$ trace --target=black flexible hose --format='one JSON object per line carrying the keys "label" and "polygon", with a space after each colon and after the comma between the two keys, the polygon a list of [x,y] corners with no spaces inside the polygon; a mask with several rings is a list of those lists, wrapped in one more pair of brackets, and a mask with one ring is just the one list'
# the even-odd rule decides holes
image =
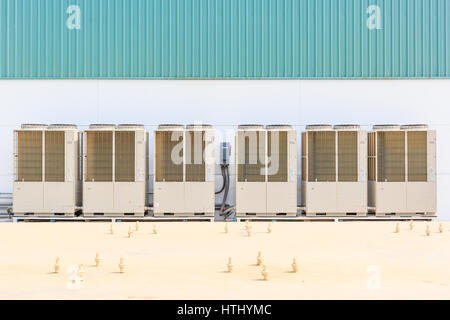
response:
{"label": "black flexible hose", "polygon": [[223,182],[221,189],[219,191],[215,192],[215,194],[219,194],[223,192],[225,188],[226,183],[226,179],[224,171],[224,167],[222,166],[221,165],[221,170],[222,174]]}
{"label": "black flexible hose", "polygon": [[225,167],[225,176],[223,177],[226,177],[226,186],[222,202],[221,210],[220,208],[220,210],[222,216],[225,209],[225,206],[228,194],[229,188],[229,174],[228,167]]}

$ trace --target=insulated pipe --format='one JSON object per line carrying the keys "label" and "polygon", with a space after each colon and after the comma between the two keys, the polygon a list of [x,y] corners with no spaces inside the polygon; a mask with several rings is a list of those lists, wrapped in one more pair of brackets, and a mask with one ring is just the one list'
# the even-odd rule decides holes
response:
{"label": "insulated pipe", "polygon": [[228,167],[225,167],[226,175],[226,186],[224,195],[221,208],[220,210],[221,214],[223,214],[225,209],[225,206],[228,194],[229,188],[229,174]]}
{"label": "insulated pipe", "polygon": [[224,166],[221,165],[221,170],[223,181],[223,183],[221,189],[219,191],[215,192],[215,194],[219,194],[223,192],[225,188],[226,183],[226,179],[224,170]]}

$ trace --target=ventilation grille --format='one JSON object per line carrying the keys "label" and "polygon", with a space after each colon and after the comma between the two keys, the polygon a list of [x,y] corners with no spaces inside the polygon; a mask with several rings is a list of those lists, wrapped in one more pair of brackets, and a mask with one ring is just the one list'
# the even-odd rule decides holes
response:
{"label": "ventilation grille", "polygon": [[87,181],[106,182],[112,182],[112,164],[113,159],[112,154],[112,147],[113,133],[110,131],[87,131],[87,152],[86,179]]}
{"label": "ventilation grille", "polygon": [[205,142],[205,131],[186,131],[186,181],[191,182],[203,182],[206,180],[205,171],[205,162],[204,158],[206,145]]}
{"label": "ventilation grille", "polygon": [[45,181],[50,182],[65,182],[65,132],[61,131],[46,131],[45,134]]}
{"label": "ventilation grille", "polygon": [[267,131],[268,139],[268,182],[288,182],[288,133],[285,131]]}
{"label": "ventilation grille", "polygon": [[83,169],[84,171],[83,164],[83,159],[84,158],[80,157],[80,153],[82,156],[83,152],[81,149],[82,143],[79,142],[82,140],[82,133],[78,132],[77,135],[78,142],[77,143],[76,152],[76,156],[78,160],[77,162],[76,160],[77,179],[77,181],[81,181],[83,176]]}
{"label": "ventilation grille", "polygon": [[368,138],[368,180],[371,181],[376,181],[376,133],[372,132],[373,133],[369,133]]}
{"label": "ventilation grille", "polygon": [[183,182],[183,139],[183,131],[155,131],[155,179],[160,182],[164,181],[169,182]]}
{"label": "ventilation grille", "polygon": [[266,140],[265,131],[238,131],[238,144],[239,148],[238,153],[238,182],[265,182],[265,148]]}
{"label": "ventilation grille", "polygon": [[115,181],[120,182],[135,182],[135,131],[115,131]]}
{"label": "ventilation grille", "polygon": [[[148,181],[149,177],[149,162],[150,158],[149,153],[149,145],[150,144],[146,143],[146,156],[145,167],[146,173],[145,180]],[[150,133],[146,132],[146,140],[148,143],[149,139],[149,134]],[[146,188],[148,188],[148,184],[146,182]]]}
{"label": "ventilation grille", "polygon": [[335,140],[335,132],[325,131],[319,131],[315,132],[313,131],[308,133],[308,181],[313,182],[325,182],[336,181],[336,177]]}
{"label": "ventilation grille", "polygon": [[338,181],[343,182],[358,182],[358,139],[357,132],[353,131],[339,131],[338,134]]}
{"label": "ventilation grille", "polygon": [[415,182],[427,182],[427,132],[425,131],[407,131],[408,147],[408,181]]}
{"label": "ventilation grille", "polygon": [[17,177],[17,181],[32,182],[37,182],[42,181],[42,131],[19,131],[17,135],[18,142]]}
{"label": "ventilation grille", "polygon": [[305,132],[304,131],[301,135],[302,142],[301,147],[301,153],[302,157],[301,161],[302,165],[301,176],[302,181],[306,181],[307,171],[307,161],[306,142],[307,140],[306,139],[307,133]]}
{"label": "ventilation grille", "polygon": [[405,132],[400,131],[396,132],[387,131],[383,132],[378,132],[377,141],[377,151],[378,173],[378,182],[405,182]]}

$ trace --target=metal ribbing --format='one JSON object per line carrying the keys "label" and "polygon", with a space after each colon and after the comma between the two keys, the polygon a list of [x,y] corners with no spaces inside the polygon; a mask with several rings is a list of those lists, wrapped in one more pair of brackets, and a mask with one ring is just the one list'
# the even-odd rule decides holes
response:
{"label": "metal ribbing", "polygon": [[[0,79],[91,78],[219,79],[228,78],[309,78],[316,79],[341,78],[450,78],[450,25],[450,0],[210,0],[1,0],[0,8]],[[66,22],[69,15],[65,12],[70,5],[78,5],[81,11],[81,29],[68,30]],[[370,16],[366,11],[371,4],[380,7],[381,29],[368,30],[367,23]]]}

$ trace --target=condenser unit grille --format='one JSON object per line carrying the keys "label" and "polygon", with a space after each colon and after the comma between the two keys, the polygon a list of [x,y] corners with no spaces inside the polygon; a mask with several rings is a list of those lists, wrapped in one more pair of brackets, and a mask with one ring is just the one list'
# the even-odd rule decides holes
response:
{"label": "condenser unit grille", "polygon": [[369,138],[368,145],[368,180],[371,181],[376,181],[376,144],[375,142],[376,138],[376,134],[372,132],[373,133],[369,133],[368,138]]}
{"label": "condenser unit grille", "polygon": [[206,144],[205,143],[205,131],[187,131],[186,134],[186,181],[191,182],[205,182],[205,164],[204,157]]}
{"label": "condenser unit grille", "polygon": [[110,131],[87,131],[87,152],[86,179],[87,181],[104,182],[112,182],[112,177],[113,157],[112,153],[113,145],[113,133]]}
{"label": "condenser unit grille", "polygon": [[61,131],[46,131],[45,134],[45,181],[50,182],[65,182],[65,132]]}
{"label": "condenser unit grille", "polygon": [[408,181],[415,182],[427,182],[427,131],[410,131],[407,133],[408,149]]}
{"label": "condenser unit grille", "polygon": [[249,132],[238,132],[238,139],[239,149],[238,156],[238,182],[265,182],[265,131],[251,131]]}
{"label": "condenser unit grille", "polygon": [[302,143],[301,148],[302,156],[301,163],[302,167],[301,176],[302,181],[306,181],[307,171],[307,161],[306,142],[306,134],[304,131],[301,135]]}
{"label": "condenser unit grille", "polygon": [[345,131],[339,131],[338,134],[338,181],[343,182],[358,182],[358,139],[357,132]]}
{"label": "condenser unit grille", "polygon": [[135,182],[135,131],[115,131],[115,181],[120,182]]}
{"label": "condenser unit grille", "polygon": [[183,131],[155,131],[155,179],[160,182],[164,181],[169,182],[183,182]]}
{"label": "condenser unit grille", "polygon": [[[149,146],[147,142],[146,145],[146,158],[145,165],[146,175],[145,180],[147,181],[149,177]],[[149,135],[147,131],[146,133],[146,140],[148,143],[149,139]]]}
{"label": "condenser unit grille", "polygon": [[[80,158],[80,154],[84,151],[80,150],[80,148],[82,145],[82,143],[78,143],[77,141],[76,153],[77,161],[76,161],[77,181],[81,181],[83,173],[83,160],[81,156]],[[81,141],[82,137],[82,135],[81,133],[77,133],[78,141]]]}
{"label": "condenser unit grille", "polygon": [[308,181],[313,182],[323,182],[336,181],[336,174],[335,143],[336,145],[335,136],[335,132],[323,131],[316,132],[308,132]]}
{"label": "condenser unit grille", "polygon": [[34,182],[42,181],[42,131],[19,131],[17,135],[18,142],[17,153],[18,151],[17,172],[17,181]]}
{"label": "condenser unit grille", "polygon": [[269,158],[268,167],[268,182],[288,182],[288,133],[285,131],[268,131],[268,160]]}
{"label": "condenser unit grille", "polygon": [[405,182],[405,137],[404,132],[378,132],[377,141],[377,151],[378,173],[378,182]]}

